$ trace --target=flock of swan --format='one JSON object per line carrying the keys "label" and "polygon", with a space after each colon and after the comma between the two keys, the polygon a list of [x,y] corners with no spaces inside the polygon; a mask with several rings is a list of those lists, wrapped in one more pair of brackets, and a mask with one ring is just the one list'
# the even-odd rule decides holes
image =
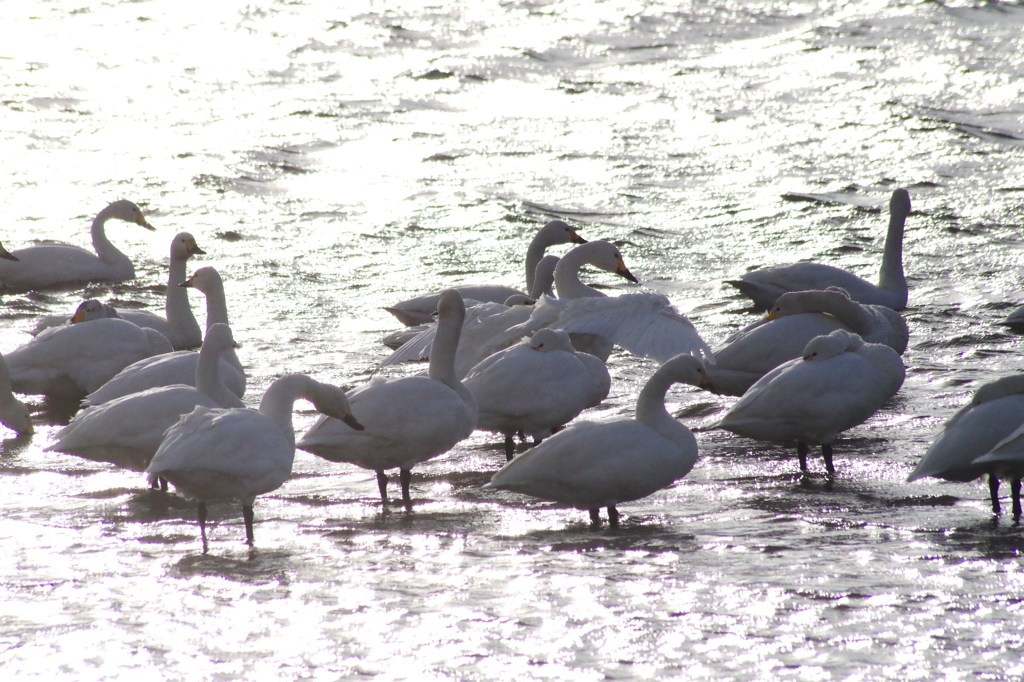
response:
{"label": "flock of swan", "polygon": [[[145,473],[153,488],[173,487],[195,501],[204,551],[208,502],[241,501],[248,544],[253,545],[254,498],[280,487],[290,476],[296,449],[375,472],[381,501],[388,505],[388,471],[398,470],[403,505],[411,509],[411,468],[444,453],[477,430],[502,436],[507,460],[486,486],[587,510],[595,526],[604,507],[610,526],[619,524],[618,504],[646,497],[687,475],[699,458],[695,434],[666,411],[666,392],[676,383],[739,398],[712,427],[753,439],[795,444],[802,475],[807,476],[809,448],[820,446],[829,485],[834,481],[833,442],[843,432],[866,421],[898,392],[904,381],[908,328],[900,312],[909,301],[902,263],[903,230],[912,206],[906,189],[892,193],[883,262],[877,285],[829,265],[807,262],[750,272],[730,283],[768,313],[712,350],[689,320],[662,295],[646,292],[611,297],[581,281],[581,269],[594,266],[636,283],[618,248],[605,240],[587,241],[563,221],[553,220],[540,229],[527,250],[525,291],[499,285],[455,288],[402,301],[388,308],[407,328],[384,341],[395,350],[383,365],[414,359],[429,360],[426,374],[374,379],[347,392],[299,373],[278,377],[253,410],[243,403],[246,380],[229,324],[223,282],[214,267],[201,267],[188,276],[187,260],[203,252],[192,235],[180,232],[171,242],[165,313],[119,310],[93,300],[83,302],[73,316],[41,318],[31,341],[0,356],[0,422],[21,434],[32,434],[30,410],[14,394],[38,394],[76,402],[81,408],[46,448]],[[1021,515],[1020,483],[1024,470],[1024,375],[1012,375],[985,385],[946,423],[909,477],[967,481],[988,475],[993,512],[999,513],[999,479],[1010,479],[1014,516]],[[106,221],[116,219],[153,229],[135,203],[118,200],[102,210],[92,223],[93,251],[54,242],[8,252],[0,246],[0,284],[25,290],[134,278],[133,264],[105,236]],[[605,399],[612,384],[606,362],[614,346],[660,363],[639,394],[633,416],[594,422],[578,417]],[[292,422],[293,404],[303,398],[322,415],[297,441]],[[206,298],[206,326],[203,334],[188,302],[189,288]],[[544,252],[558,243],[572,245],[560,258]],[[515,440],[529,437],[533,445],[517,456]]]}

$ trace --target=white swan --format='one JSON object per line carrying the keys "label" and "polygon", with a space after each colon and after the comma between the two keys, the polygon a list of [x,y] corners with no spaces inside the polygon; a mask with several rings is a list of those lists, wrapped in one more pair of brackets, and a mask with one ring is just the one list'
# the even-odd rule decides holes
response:
{"label": "white swan", "polygon": [[755,306],[764,309],[770,308],[780,295],[789,291],[825,289],[831,286],[838,286],[848,292],[852,299],[862,303],[882,305],[897,310],[905,309],[908,299],[908,290],[902,262],[903,238],[906,219],[912,209],[907,189],[894,190],[890,200],[890,219],[884,249],[878,284],[873,284],[851,273],[833,266],[811,262],[802,262],[786,266],[757,270],[744,274],[737,280],[726,281],[752,300]]}
{"label": "white swan", "polygon": [[78,400],[98,388],[126,366],[136,360],[171,351],[170,344],[163,336],[151,329],[144,329],[124,320],[113,318],[103,318],[66,326],[47,329],[27,343],[9,353],[6,357],[13,389],[19,393],[42,394],[63,399]]}
{"label": "white swan", "polygon": [[197,407],[170,428],[146,470],[148,476],[166,479],[185,495],[198,501],[198,516],[204,552],[207,546],[205,528],[208,502],[224,500],[241,500],[248,544],[253,546],[253,506],[255,497],[279,488],[290,476],[295,450],[292,412],[296,399],[310,400],[318,411],[342,421],[354,430],[362,428],[352,413],[344,393],[340,388],[318,382],[303,374],[289,374],[276,379],[265,392],[258,409]]}
{"label": "white swan", "polygon": [[[537,265],[544,255],[545,249],[549,246],[566,243],[586,243],[572,227],[560,220],[552,220],[540,228],[532,240],[527,250],[525,265],[526,275],[526,292],[533,290]],[[399,321],[408,326],[412,326],[430,322],[438,304],[439,292],[402,301],[385,309],[392,313]],[[484,302],[503,302],[513,295],[526,293],[515,288],[497,285],[479,285],[454,287],[466,299]]]}
{"label": "white swan", "polygon": [[333,419],[321,418],[301,437],[297,447],[334,462],[347,462],[376,472],[381,500],[387,504],[387,470],[399,468],[403,502],[407,509],[412,507],[409,489],[411,469],[414,465],[444,453],[473,432],[478,418],[477,404],[470,393],[454,373],[454,357],[465,313],[462,296],[456,290],[445,290],[439,299],[437,332],[430,355],[428,376],[412,376],[389,380],[377,379],[349,392],[348,397],[352,408],[366,428],[358,433],[352,432]]}
{"label": "white swan", "polygon": [[785,442],[796,441],[802,474],[807,475],[807,444],[820,443],[829,479],[833,479],[832,442],[840,433],[865,421],[899,390],[905,377],[905,367],[899,355],[887,345],[864,343],[859,336],[840,329],[814,339],[807,344],[802,357],[784,363],[762,377],[728,411],[716,426],[753,439]]}
{"label": "white swan", "polygon": [[699,457],[697,442],[691,431],[669,415],[664,404],[667,391],[673,383],[681,382],[696,385],[706,382],[701,360],[687,354],[669,360],[652,375],[639,395],[635,417],[605,422],[575,422],[506,464],[484,487],[488,489],[508,490],[588,510],[593,525],[600,524],[599,509],[606,506],[610,525],[618,526],[617,504],[642,498],[668,486],[689,473]]}
{"label": "white swan", "polygon": [[587,264],[622,275],[632,282],[638,282],[625,265],[617,247],[608,242],[597,240],[574,248],[561,258],[555,269],[555,283],[558,299],[542,297],[533,308],[529,320],[512,326],[503,333],[495,336],[480,350],[480,356],[484,357],[543,327],[555,327],[569,332],[576,348],[606,360],[613,345],[618,345],[635,354],[662,362],[681,353],[709,356],[711,351],[691,322],[672,305],[664,295],[647,292],[609,297],[582,282],[578,274],[581,267]]}
{"label": "white swan", "polygon": [[[192,235],[186,232],[180,232],[172,239],[170,251],[168,281],[165,299],[165,316],[147,310],[125,309],[116,309],[117,316],[139,326],[154,329],[166,337],[174,349],[190,349],[199,346],[202,341],[202,332],[192,312],[186,291],[179,286],[186,276],[186,261],[194,255],[205,254]],[[49,327],[63,325],[68,321],[66,317],[58,315],[49,315],[41,318],[30,333],[34,335]]]}
{"label": "white swan", "polygon": [[230,329],[226,324],[214,324],[209,330],[198,354],[199,359],[194,386],[179,384],[149,389],[112,400],[101,405],[82,410],[71,423],[61,429],[46,450],[76,455],[95,461],[106,462],[135,471],[144,471],[163,440],[164,433],[183,416],[198,406],[214,408],[244,407],[243,403],[223,385],[219,373],[220,355],[236,345]]}
{"label": "white swan", "polygon": [[[959,410],[946,422],[908,478],[908,482],[928,477],[961,482],[974,480],[991,471],[991,466],[976,460],[991,451],[1004,439],[1011,435],[1019,426],[1024,425],[1024,374],[1016,374],[983,385],[976,390],[970,402]],[[989,483],[993,512],[999,513],[998,476],[989,476]]]}
{"label": "white swan", "polygon": [[[479,413],[476,429],[495,432],[504,435],[506,460],[511,460],[514,453],[514,436],[520,432],[532,435],[538,443],[551,434],[552,430],[569,422],[587,408],[600,403],[607,395],[610,384],[609,373],[603,362],[593,356],[575,352],[567,333],[547,328],[540,330],[530,339],[487,357],[467,372],[464,383],[477,402]],[[587,363],[583,357],[589,357],[595,363]]]}
{"label": "white swan", "polygon": [[[176,384],[194,385],[199,357],[194,351],[176,351],[142,359],[125,367],[108,381],[86,396],[82,406],[99,405],[113,399],[155,387]],[[215,267],[207,266],[197,269],[189,279],[176,286],[194,288],[205,294],[207,311],[206,319],[207,329],[216,323],[229,324],[223,282]],[[220,375],[226,386],[240,399],[244,394],[246,383],[245,372],[234,349],[229,347],[222,355],[220,361]]]}
{"label": "white swan", "polygon": [[851,300],[844,291],[838,289],[788,292],[779,297],[765,318],[740,330],[715,350],[706,368],[714,389],[719,394],[740,396],[762,376],[784,362],[801,356],[806,345],[815,337],[828,334],[836,329],[846,329],[858,334],[865,342],[886,344],[901,354],[906,350],[909,335],[907,323],[899,313],[887,307],[861,304]]}
{"label": "white swan", "polygon": [[99,212],[92,222],[91,233],[95,254],[76,246],[60,243],[43,243],[11,252],[18,260],[0,259],[0,282],[9,288],[23,290],[48,288],[93,281],[121,281],[131,279],[135,276],[134,266],[129,258],[115,247],[105,236],[105,224],[108,219],[114,218],[139,225],[150,230],[154,229],[146,220],[141,210],[132,201],[120,200],[112,203]]}
{"label": "white swan", "polygon": [[28,435],[34,432],[29,409],[26,405],[13,395],[9,372],[4,357],[0,354],[0,423],[21,435]]}

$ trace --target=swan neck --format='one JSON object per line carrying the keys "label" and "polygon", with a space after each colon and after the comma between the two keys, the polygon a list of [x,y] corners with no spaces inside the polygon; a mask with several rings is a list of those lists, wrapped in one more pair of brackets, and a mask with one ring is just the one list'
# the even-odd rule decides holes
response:
{"label": "swan neck", "polygon": [[259,405],[259,412],[274,422],[293,446],[295,441],[295,435],[292,420],[292,414],[295,402],[298,398],[307,396],[311,392],[313,381],[307,376],[299,374],[290,374],[281,377],[273,382],[266,391]]}
{"label": "swan neck", "polygon": [[589,260],[586,243],[570,251],[560,259],[555,268],[554,277],[554,285],[559,298],[566,299],[593,297],[601,297],[605,295],[597,290],[584,284],[579,277],[579,271]]}
{"label": "swan neck", "polygon": [[863,335],[870,333],[874,322],[872,315],[861,305],[844,296],[825,296],[821,306],[821,311],[831,315],[858,334]]}
{"label": "swan neck", "polygon": [[883,259],[880,271],[879,282],[880,288],[888,290],[899,290],[907,288],[903,265],[903,243],[906,215],[903,211],[891,211],[886,239],[884,246]]}
{"label": "swan neck", "polygon": [[222,284],[218,283],[205,292],[206,300],[206,325],[207,331],[214,323],[220,323],[229,324],[225,292]]}
{"label": "swan neck", "polygon": [[223,407],[237,406],[241,402],[224,384],[220,375],[220,363],[222,353],[226,352],[211,347],[205,343],[200,349],[197,365],[196,376],[196,389],[211,398]]}
{"label": "swan neck", "polygon": [[111,204],[102,210],[94,217],[91,227],[91,237],[93,248],[100,260],[109,265],[118,265],[126,262],[131,265],[130,260],[109,241],[105,233],[105,225],[108,219],[113,216],[115,210]]}
{"label": "swan neck", "polygon": [[192,311],[188,296],[188,288],[179,286],[186,278],[186,261],[173,255],[170,259],[165,300],[165,316],[171,328],[188,329],[197,337],[201,336],[198,323]]}
{"label": "swan neck", "polygon": [[428,377],[441,381],[453,387],[457,384],[461,384],[456,374],[455,367],[456,354],[464,317],[455,315],[442,317],[438,320],[435,335],[430,351]]}
{"label": "swan neck", "polygon": [[637,401],[636,412],[636,420],[650,427],[663,435],[671,434],[685,428],[670,416],[665,406],[665,398],[668,390],[674,382],[666,374],[659,369],[648,381],[641,391]]}

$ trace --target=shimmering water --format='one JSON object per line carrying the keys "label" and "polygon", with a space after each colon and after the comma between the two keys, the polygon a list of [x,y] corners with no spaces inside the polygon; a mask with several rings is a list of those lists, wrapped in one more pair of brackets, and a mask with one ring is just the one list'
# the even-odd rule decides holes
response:
{"label": "shimmering water", "polygon": [[[174,233],[189,229],[208,253],[189,266],[215,265],[222,273],[254,405],[274,376],[293,370],[349,386],[366,380],[385,353],[378,339],[397,327],[381,306],[429,289],[470,282],[520,283],[524,248],[534,230],[552,216],[567,219],[587,237],[615,239],[644,289],[666,293],[713,344],[755,318],[723,281],[752,267],[805,259],[825,260],[873,277],[880,261],[887,197],[899,185],[912,192],[905,261],[911,286],[909,372],[904,388],[880,413],[836,443],[837,485],[798,484],[791,451],[717,432],[698,433],[702,461],[674,488],[624,507],[619,530],[590,530],[584,513],[480,490],[502,459],[500,443],[480,434],[413,472],[414,512],[381,511],[371,473],[297,454],[294,479],[257,502],[256,551],[249,553],[237,508],[214,507],[210,554],[202,555],[190,502],[147,492],[139,475],[44,450],[63,417],[36,400],[37,433],[4,441],[0,455],[0,665],[8,678],[155,679],[651,679],[1002,679],[1024,675],[1021,553],[1024,531],[1007,518],[993,520],[981,485],[903,481],[939,428],[978,384],[1019,370],[1020,339],[996,324],[1020,299],[1024,183],[1024,7],[1000,2],[394,2],[6,2],[0,29],[0,199],[8,248],[49,237],[87,245],[89,219],[109,200],[128,197],[146,208],[157,233],[112,223],[108,234],[136,260],[139,279],[128,284],[4,297],[0,350],[24,343],[36,315],[72,310],[83,294],[159,308],[168,246]],[[593,417],[627,414],[654,364],[617,353],[610,359],[613,393]],[[679,388],[670,394],[671,408],[693,427],[712,422],[733,400]],[[302,430],[314,416],[304,404],[294,422]],[[834,196],[835,202],[799,200],[807,194]],[[628,287],[594,274],[615,293]]]}

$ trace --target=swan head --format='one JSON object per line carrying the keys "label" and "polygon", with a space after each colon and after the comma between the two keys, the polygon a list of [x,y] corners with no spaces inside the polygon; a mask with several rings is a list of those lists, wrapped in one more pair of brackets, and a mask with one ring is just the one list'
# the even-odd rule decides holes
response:
{"label": "swan head", "polygon": [[345,393],[341,388],[315,381],[316,387],[315,392],[307,396],[318,412],[341,421],[354,430],[361,431],[366,429],[354,416]]}
{"label": "swan head", "polygon": [[206,294],[218,286],[222,287],[223,285],[221,277],[215,268],[211,266],[206,266],[196,270],[186,281],[179,284],[178,286],[195,288],[204,294]]}
{"label": "swan head", "polygon": [[194,255],[204,255],[207,253],[199,247],[193,235],[187,232],[180,232],[172,239],[170,254],[171,259],[176,260],[186,260]]}
{"label": "swan head", "polygon": [[13,261],[19,261],[19,258],[14,255],[7,250],[1,243],[0,245],[0,258]]}
{"label": "swan head", "polygon": [[547,222],[541,229],[541,234],[544,235],[551,244],[567,243],[582,244],[588,242],[578,234],[575,229],[563,221],[557,219]]}
{"label": "swan head", "polygon": [[809,290],[788,292],[780,295],[776,302],[768,312],[767,319],[772,321],[785,316],[813,312],[823,312],[824,308],[830,300],[849,302],[850,298],[849,293],[839,287],[829,287],[822,290]]}
{"label": "swan head", "polygon": [[610,242],[602,240],[595,240],[575,249],[584,249],[585,262],[599,268],[618,275],[633,283],[639,283],[638,279],[629,271],[618,248]]}
{"label": "swan head", "polygon": [[133,202],[126,200],[119,200],[110,204],[107,208],[108,216],[136,224],[150,230],[156,230],[146,219],[141,209]]}
{"label": "swan head", "polygon": [[533,350],[539,352],[549,352],[559,350],[570,352],[575,352],[569,334],[563,330],[546,327],[535,332],[527,343],[528,347]]}
{"label": "swan head", "polygon": [[701,358],[687,353],[683,353],[669,359],[659,368],[658,373],[667,374],[673,383],[682,383],[699,387],[705,390],[712,391],[712,383],[707,373],[704,362]]}
{"label": "swan head", "polygon": [[29,409],[26,405],[11,395],[7,399],[0,401],[0,423],[6,426],[20,435],[31,435],[34,431]]}
{"label": "swan head", "polygon": [[536,302],[535,298],[532,298],[523,294],[513,294],[504,301],[504,305],[510,307],[518,305],[534,305]]}
{"label": "swan head", "polygon": [[890,214],[906,217],[911,213],[911,203],[908,191],[904,188],[898,188],[893,193],[891,197],[889,206]]}
{"label": "swan head", "polygon": [[113,307],[103,303],[96,299],[89,299],[80,303],[71,319],[71,323],[75,324],[101,318],[115,318],[119,317],[116,311]]}
{"label": "swan head", "polygon": [[855,350],[864,344],[860,336],[842,329],[837,329],[829,334],[816,337],[806,344],[803,354],[803,360],[807,361],[822,360],[837,356],[845,352]]}

